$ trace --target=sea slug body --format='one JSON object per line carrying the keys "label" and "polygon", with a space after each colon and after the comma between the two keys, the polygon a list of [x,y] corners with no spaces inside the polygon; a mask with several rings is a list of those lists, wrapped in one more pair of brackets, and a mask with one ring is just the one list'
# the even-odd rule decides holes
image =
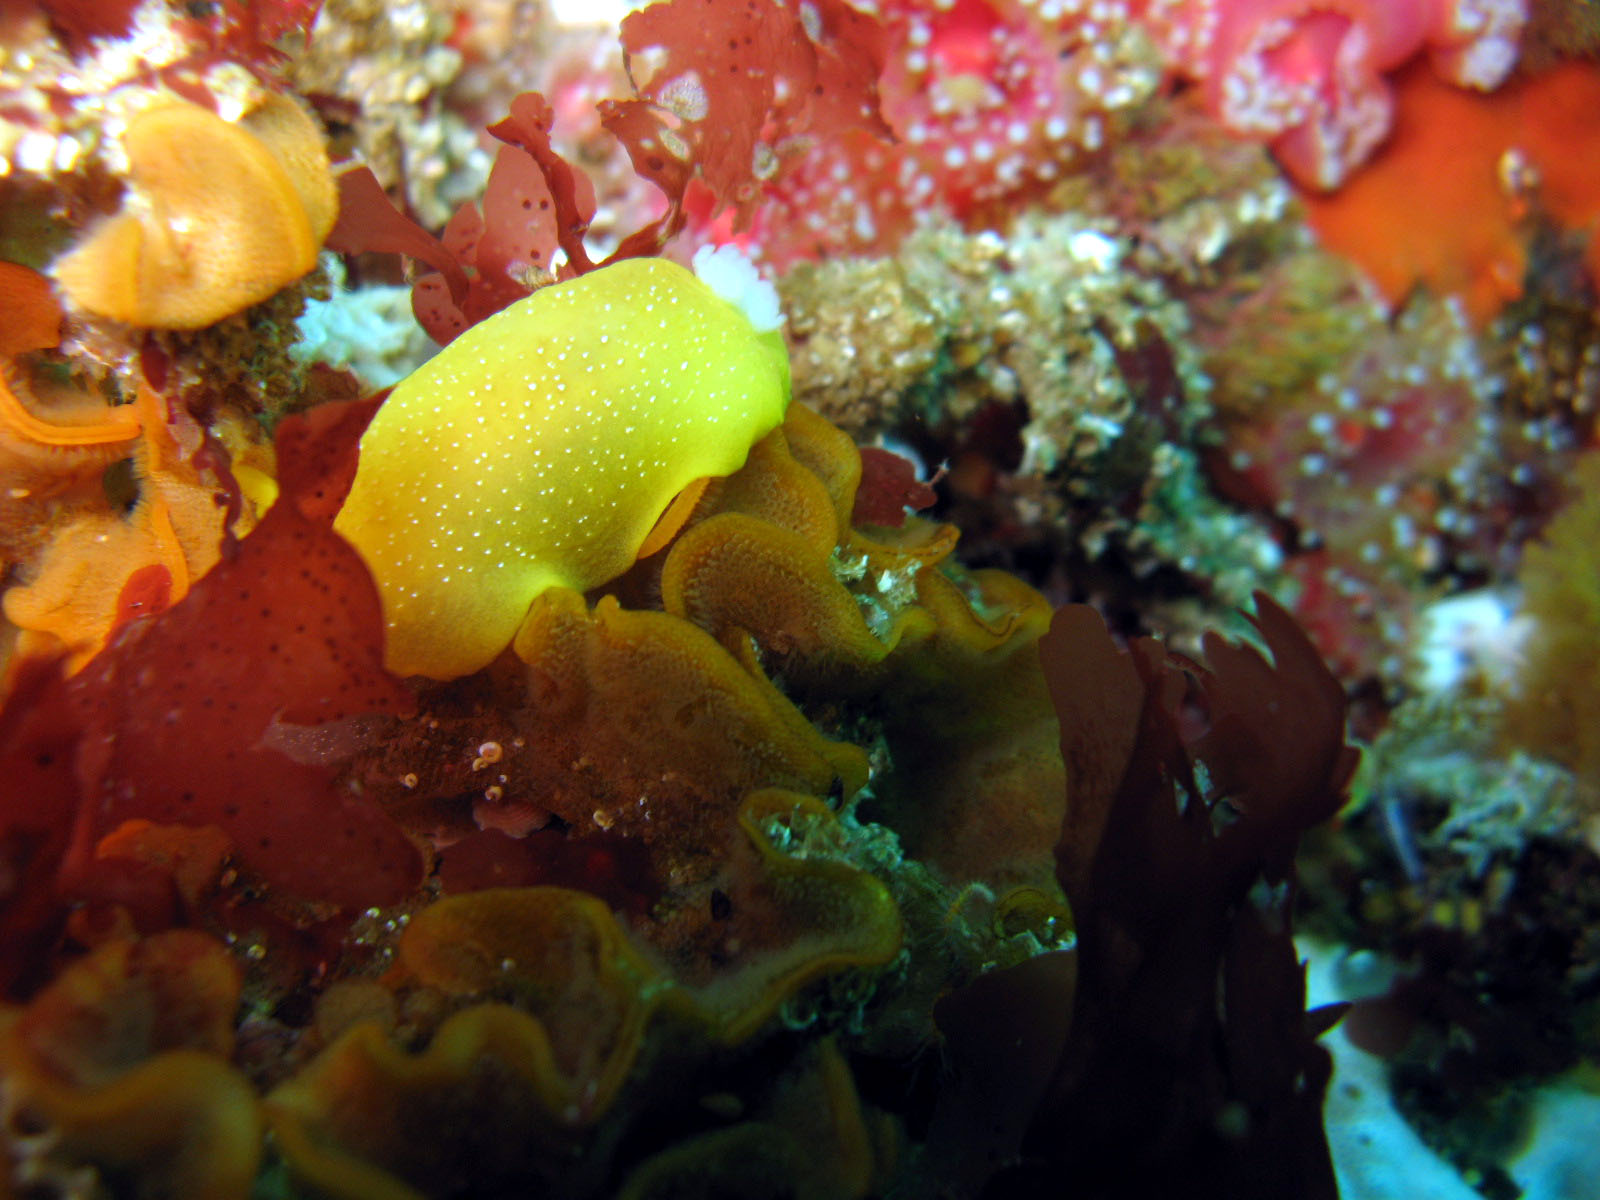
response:
{"label": "sea slug body", "polygon": [[442,352],[395,387],[361,440],[358,474],[335,526],[358,550],[378,583],[387,627],[386,662],[395,673],[448,679],[481,669],[509,644],[535,596],[554,585],[587,591],[628,569],[673,498],[699,479],[737,471],[754,443],[781,423],[790,395],[788,362],[780,334],[683,268],[661,259],[629,259],[539,291],[463,333]]}

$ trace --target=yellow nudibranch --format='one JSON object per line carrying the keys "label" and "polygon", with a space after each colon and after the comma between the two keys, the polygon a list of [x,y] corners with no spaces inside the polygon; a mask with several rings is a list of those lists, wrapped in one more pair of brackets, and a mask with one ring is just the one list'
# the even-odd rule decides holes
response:
{"label": "yellow nudibranch", "polygon": [[[448,679],[481,669],[509,645],[535,596],[555,585],[586,591],[626,571],[675,497],[703,477],[728,475],[744,464],[751,446],[781,423],[790,397],[789,372],[774,296],[762,294],[747,263],[732,273],[746,295],[728,299],[689,271],[664,259],[630,259],[538,291],[467,331],[393,389],[361,440],[357,477],[334,526],[361,554],[378,584],[387,628],[386,662],[395,673]],[[729,274],[727,254],[720,251],[695,260],[706,276]]]}

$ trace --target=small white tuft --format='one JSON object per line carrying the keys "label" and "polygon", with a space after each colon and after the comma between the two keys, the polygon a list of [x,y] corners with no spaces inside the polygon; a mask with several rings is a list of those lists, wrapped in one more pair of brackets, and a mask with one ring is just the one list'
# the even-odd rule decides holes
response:
{"label": "small white tuft", "polygon": [[1120,261],[1122,252],[1118,243],[1106,234],[1090,229],[1074,232],[1068,239],[1067,250],[1074,259],[1103,273],[1114,269]]}
{"label": "small white tuft", "polygon": [[1418,621],[1413,673],[1415,684],[1427,692],[1440,693],[1475,683],[1500,693],[1514,692],[1523,662],[1523,650],[1534,622],[1527,616],[1516,611],[1514,598],[1486,588],[1461,593],[1435,602],[1423,610]]}
{"label": "small white tuft", "polygon": [[743,311],[750,323],[760,332],[768,332],[782,327],[783,319],[776,290],[771,283],[760,276],[754,264],[737,246],[729,244],[720,246],[706,245],[697,250],[692,259],[692,267],[696,275],[717,294]]}

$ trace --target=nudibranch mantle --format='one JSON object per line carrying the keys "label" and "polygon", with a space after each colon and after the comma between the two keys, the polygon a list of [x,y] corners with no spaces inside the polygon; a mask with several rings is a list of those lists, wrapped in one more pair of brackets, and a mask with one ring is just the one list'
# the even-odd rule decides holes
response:
{"label": "nudibranch mantle", "polygon": [[586,591],[626,571],[672,499],[699,478],[731,474],[745,462],[751,446],[781,423],[790,395],[788,357],[778,330],[758,328],[744,312],[686,269],[663,259],[629,259],[540,290],[471,328],[393,389],[361,439],[357,475],[334,527],[357,548],[378,583],[387,627],[386,664],[398,674],[449,679],[483,668],[510,643],[535,596],[555,585]]}

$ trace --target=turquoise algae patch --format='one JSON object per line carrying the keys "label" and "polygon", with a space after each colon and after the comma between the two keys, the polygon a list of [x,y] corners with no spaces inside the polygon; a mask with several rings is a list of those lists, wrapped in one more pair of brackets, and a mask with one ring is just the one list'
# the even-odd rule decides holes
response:
{"label": "turquoise algae patch", "polygon": [[754,306],[755,320],[688,270],[663,259],[630,259],[543,289],[469,329],[393,389],[361,440],[357,477],[334,527],[356,547],[378,583],[387,627],[386,664],[398,674],[450,679],[482,668],[509,644],[534,597],[553,585],[588,591],[626,570],[674,496],[702,477],[727,475],[742,466],[752,445],[781,423],[790,396],[788,363],[773,307]]}

